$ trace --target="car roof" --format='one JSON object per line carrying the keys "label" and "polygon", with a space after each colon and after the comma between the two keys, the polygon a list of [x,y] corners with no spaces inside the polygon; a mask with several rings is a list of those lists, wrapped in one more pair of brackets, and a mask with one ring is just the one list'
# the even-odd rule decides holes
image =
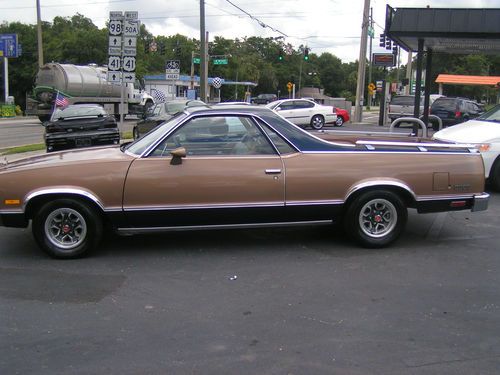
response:
{"label": "car roof", "polygon": [[260,106],[244,105],[245,104],[238,105],[234,104],[225,106],[224,105],[220,105],[209,107],[200,106],[190,107],[186,107],[184,111],[189,114],[196,113],[213,115],[214,114],[241,113],[248,114],[270,113],[270,112],[274,113],[272,110],[264,106]]}

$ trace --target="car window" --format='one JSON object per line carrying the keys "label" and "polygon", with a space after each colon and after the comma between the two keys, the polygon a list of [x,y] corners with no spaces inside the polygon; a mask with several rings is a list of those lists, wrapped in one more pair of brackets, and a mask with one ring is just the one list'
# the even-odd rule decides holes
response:
{"label": "car window", "polygon": [[393,105],[400,105],[413,106],[415,98],[410,96],[396,96],[392,98],[390,104]]}
{"label": "car window", "polygon": [[266,124],[259,120],[259,123],[273,143],[278,150],[281,155],[288,154],[296,152],[296,150],[291,146],[275,131]]}
{"label": "car window", "polygon": [[296,101],[295,104],[295,108],[300,109],[310,108],[314,107],[314,104],[311,102],[307,101],[303,100],[305,101]]}
{"label": "car window", "polygon": [[455,99],[447,99],[441,98],[435,100],[432,106],[432,109],[439,109],[444,110],[455,111],[457,106],[456,103]]}
{"label": "car window", "polygon": [[278,107],[282,110],[290,110],[295,108],[294,103],[295,102],[282,102]]}
{"label": "car window", "polygon": [[180,147],[184,147],[188,156],[207,156],[230,155],[266,155],[275,154],[275,151],[269,141],[250,118],[237,116],[206,116],[193,118],[171,134],[162,142],[157,146],[150,156],[170,156],[170,152],[175,149]]}
{"label": "car window", "polygon": [[80,106],[77,105],[73,106],[69,106],[62,109],[57,108],[54,113],[53,118],[60,119],[71,118],[75,117],[96,116],[102,116],[107,115],[106,111],[102,107],[98,106]]}

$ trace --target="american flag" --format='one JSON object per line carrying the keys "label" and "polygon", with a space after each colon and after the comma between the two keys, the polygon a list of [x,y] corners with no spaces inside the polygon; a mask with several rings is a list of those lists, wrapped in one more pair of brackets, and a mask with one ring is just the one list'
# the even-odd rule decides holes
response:
{"label": "american flag", "polygon": [[165,102],[166,98],[166,96],[164,92],[157,89],[152,89],[152,95],[155,100],[156,103],[163,102]]}
{"label": "american flag", "polygon": [[58,107],[65,107],[69,105],[68,99],[59,92],[58,91],[56,97],[55,102],[55,106]]}

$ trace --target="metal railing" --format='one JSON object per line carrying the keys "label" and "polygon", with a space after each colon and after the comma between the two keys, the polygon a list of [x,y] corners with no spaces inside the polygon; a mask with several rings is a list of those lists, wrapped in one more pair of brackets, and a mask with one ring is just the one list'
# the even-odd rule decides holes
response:
{"label": "metal railing", "polygon": [[[411,117],[400,117],[395,120],[391,123],[389,131],[392,132],[396,126],[397,125],[401,123],[410,123],[419,125],[422,130],[422,137],[427,138],[428,133],[426,124],[421,120],[417,118]],[[418,136],[418,131],[417,134],[413,134],[414,136]]]}

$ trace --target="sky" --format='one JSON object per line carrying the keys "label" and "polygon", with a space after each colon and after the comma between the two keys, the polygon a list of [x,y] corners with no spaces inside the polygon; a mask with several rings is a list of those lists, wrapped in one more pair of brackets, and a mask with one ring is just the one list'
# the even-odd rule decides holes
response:
{"label": "sky", "polygon": [[[345,62],[353,62],[359,58],[362,17],[364,0],[205,0],[206,27],[211,39],[216,36],[232,39],[251,36],[272,37],[284,36],[284,41],[291,44],[296,48],[301,45],[307,45],[312,53],[319,55],[325,52],[330,52]],[[180,34],[192,38],[200,39],[199,24],[200,0],[81,0],[77,2],[69,0],[40,0],[41,8],[41,20],[51,23],[55,16],[70,17],[79,13],[91,19],[96,26],[103,29],[111,11],[138,11],[139,19],[153,35],[171,35]],[[379,34],[384,31],[386,4],[394,8],[403,7],[427,7],[442,8],[451,7],[500,8],[500,0],[371,0],[370,5],[373,10],[373,17],[375,24],[375,37],[373,41],[373,52],[387,52],[379,46]],[[18,21],[30,24],[36,24],[36,0],[0,0],[0,22],[11,22]]]}

